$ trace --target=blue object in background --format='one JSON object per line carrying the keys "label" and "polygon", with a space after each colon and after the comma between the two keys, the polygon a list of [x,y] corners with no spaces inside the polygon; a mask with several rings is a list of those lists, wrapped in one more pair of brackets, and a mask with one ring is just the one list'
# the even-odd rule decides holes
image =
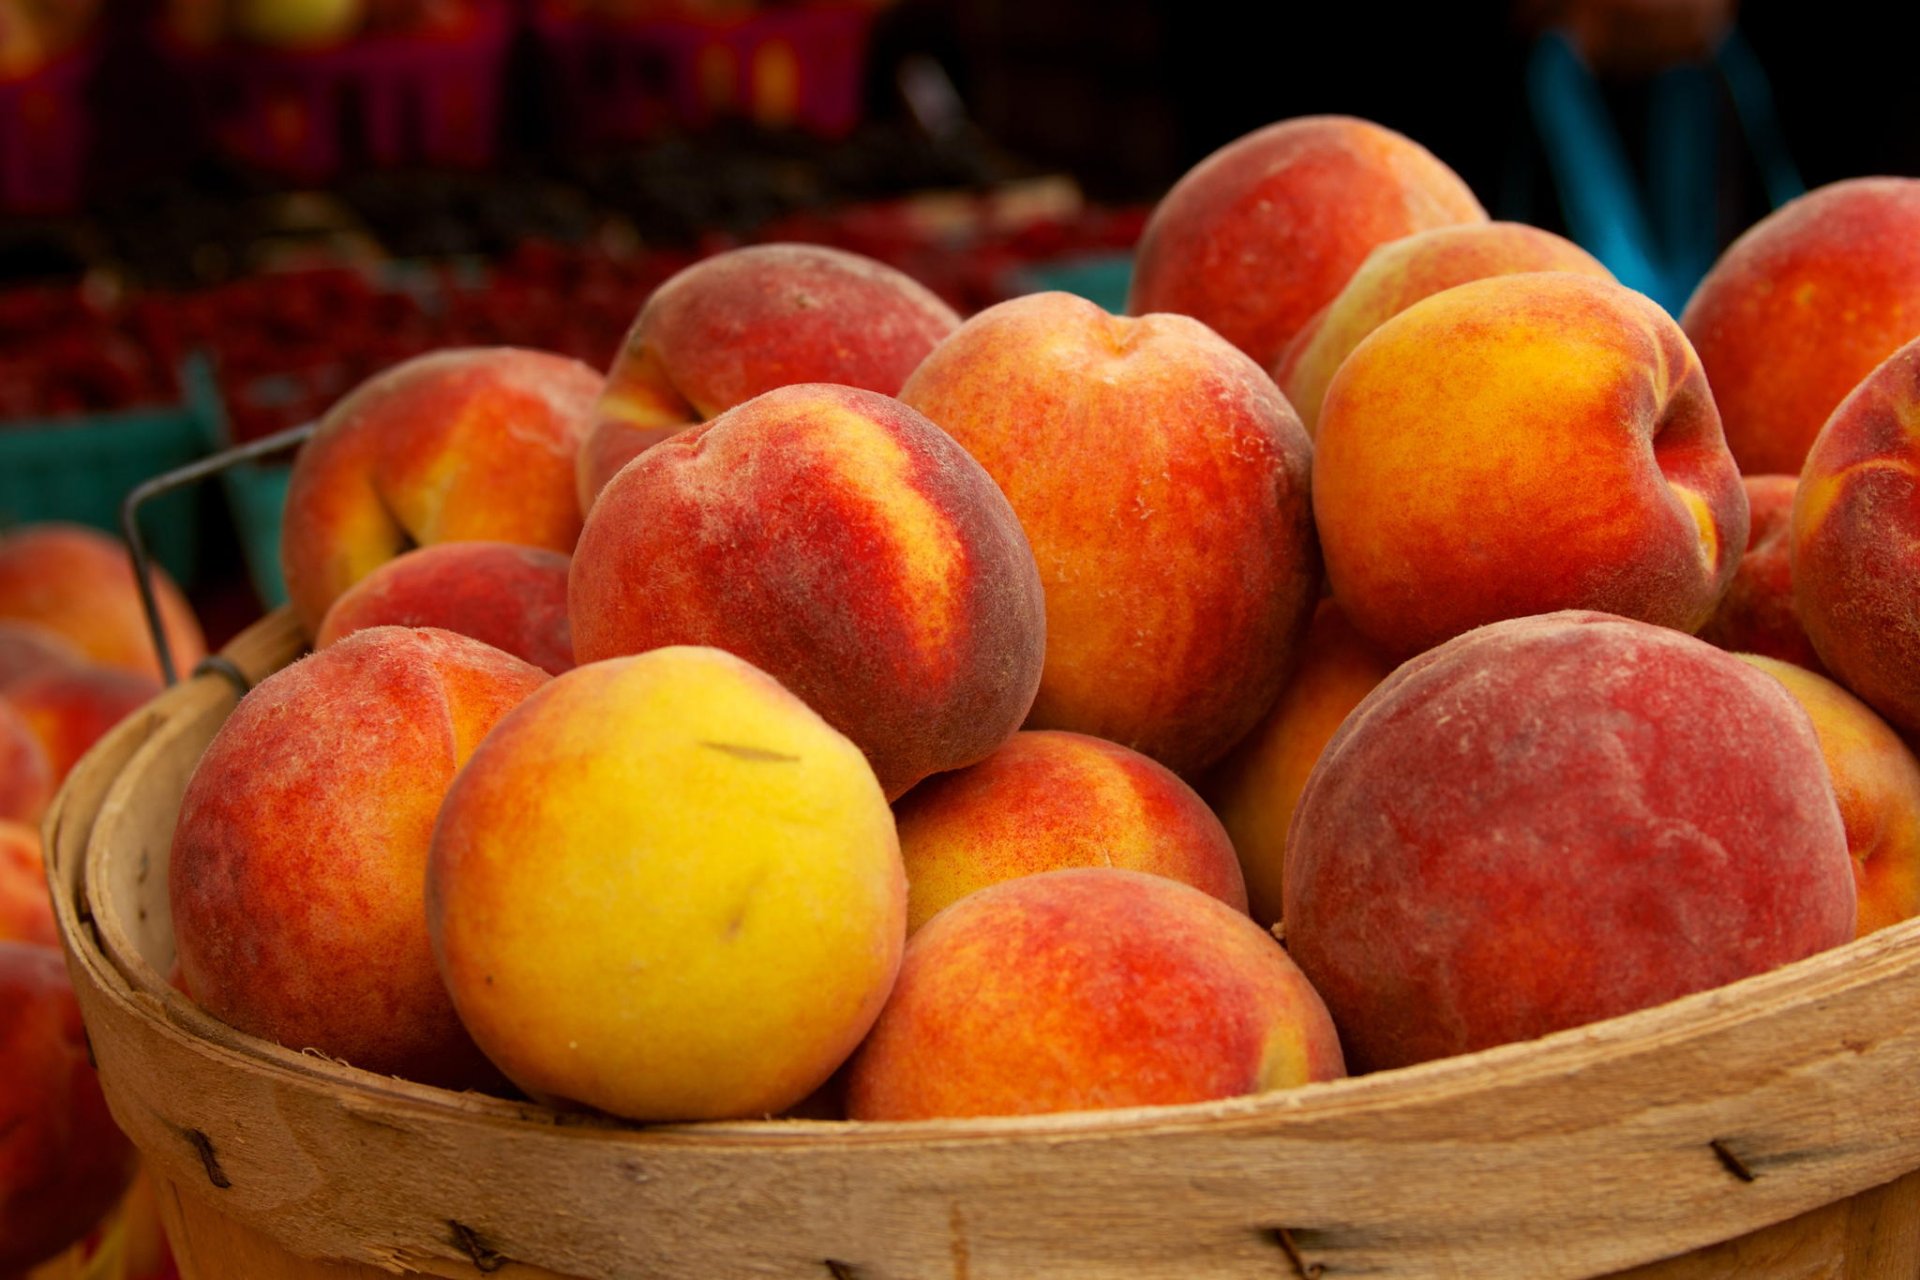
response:
{"label": "blue object in background", "polygon": [[1659,73],[1648,84],[1644,185],[1636,176],[1627,148],[1593,74],[1564,32],[1549,31],[1535,42],[1526,65],[1526,99],[1550,167],[1570,237],[1598,258],[1624,284],[1650,296],[1676,316],[1720,252],[1720,93],[1726,92],[1773,209],[1804,192],[1804,184],[1786,148],[1774,113],[1770,86],[1763,68],[1736,28],[1729,30],[1706,63],[1677,66]]}

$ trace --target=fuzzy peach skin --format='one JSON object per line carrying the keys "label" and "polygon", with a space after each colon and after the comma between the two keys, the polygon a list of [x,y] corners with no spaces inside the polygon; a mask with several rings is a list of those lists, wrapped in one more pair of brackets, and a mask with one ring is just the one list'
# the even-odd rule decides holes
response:
{"label": "fuzzy peach skin", "polygon": [[486,642],[555,675],[572,667],[571,630],[567,612],[567,585],[570,557],[560,552],[505,542],[445,542],[408,551],[375,569],[341,595],[323,617],[314,637],[314,649],[324,648],[348,634],[374,626],[439,627]]}
{"label": "fuzzy peach skin", "polygon": [[[161,671],[127,548],[118,538],[89,527],[57,521],[22,525],[0,535],[0,623],[27,623],[46,629],[71,644],[87,660],[159,679]],[[187,672],[205,655],[205,637],[190,604],[162,567],[152,566],[156,603],[176,671]],[[27,643],[15,640],[6,648],[21,655]]]}
{"label": "fuzzy peach skin", "polygon": [[575,461],[604,379],[583,363],[550,353],[516,348],[464,348],[421,355],[378,373],[334,405],[294,461],[283,517],[281,555],[291,606],[310,637],[335,599],[374,569],[415,546],[454,541],[504,541],[570,553],[581,525],[572,477]]}
{"label": "fuzzy peach skin", "polygon": [[848,1072],[846,1107],[852,1120],[896,1120],[1042,1113],[1198,1102],[1302,1085],[1344,1075],[1340,1044],[1323,1002],[1271,935],[1235,909],[1190,886],[1161,876],[1117,868],[1068,868],[1022,877],[980,889],[934,918],[910,940],[895,990]]}
{"label": "fuzzy peach skin", "polygon": [[0,940],[0,1119],[0,1275],[21,1274],[82,1238],[117,1202],[135,1173],[137,1155],[111,1119],[90,1059],[80,1015],[59,948]]}
{"label": "fuzzy peach skin", "polygon": [[961,443],[1004,490],[1032,543],[1046,594],[1047,662],[1028,727],[1072,730],[1118,741],[1186,775],[1216,760],[1254,724],[1280,690],[1320,589],[1320,565],[1308,492],[1311,446],[1290,407],[1261,367],[1198,322],[1183,316],[1117,317],[1069,293],[1038,293],[996,305],[971,318],[912,374],[901,396]]}
{"label": "fuzzy peach skin", "polygon": [[35,828],[17,822],[0,820],[0,942],[19,941],[57,948],[59,943],[45,871],[40,838]]}
{"label": "fuzzy peach skin", "polygon": [[656,442],[778,386],[829,381],[895,396],[911,369],[961,322],[952,308],[912,277],[867,256],[819,245],[778,243],[742,247],[713,255],[681,271],[650,294],[614,360],[579,459],[576,478],[582,512],[620,467]]}
{"label": "fuzzy peach skin", "polygon": [[1569,611],[1491,623],[1404,663],[1357,707],[1328,744],[1301,797],[1290,832],[1283,906],[1288,950],[1328,1003],[1354,1071],[1394,1067],[1517,1041],[1628,1012],[1779,966],[1852,939],[1856,917],[1854,868],[1819,742],[1805,712],[1778,682],[1733,656],[1677,631],[1601,613]]}
{"label": "fuzzy peach skin", "polygon": [[16,681],[0,690],[0,701],[6,702],[37,740],[49,768],[53,785],[57,788],[88,749],[110,729],[163,691],[158,678],[108,666],[87,665],[52,670]]}
{"label": "fuzzy peach skin", "polygon": [[1518,222],[1482,222],[1435,228],[1383,243],[1368,255],[1334,299],[1296,334],[1274,366],[1274,378],[1313,436],[1328,382],[1352,349],[1383,322],[1425,297],[1462,283],[1497,275],[1542,271],[1569,271],[1609,280],[1614,277],[1598,260],[1566,238]]}
{"label": "fuzzy peach skin", "polygon": [[1474,281],[1429,297],[1384,323],[1355,349],[1330,383],[1314,448],[1313,505],[1331,589],[1356,629],[1390,658],[1405,658],[1482,623],[1565,608],[1593,608],[1693,632],[1708,618],[1734,573],[1748,534],[1747,502],[1698,363],[1677,325],[1650,299],[1616,284],[1570,273],[1532,273]]}
{"label": "fuzzy peach skin", "polygon": [[179,960],[186,987],[208,1012],[251,1034],[297,1049],[315,1049],[364,1069],[452,1087],[487,1084],[496,1079],[460,1024],[431,956],[423,901],[425,870],[434,820],[451,779],[498,718],[549,679],[543,671],[477,641],[442,630],[387,627],[362,631],[273,674],[245,697],[214,738],[189,781],[174,835],[169,889]]}
{"label": "fuzzy peach skin", "polygon": [[19,621],[0,621],[0,690],[17,680],[55,667],[67,667],[85,664],[88,660],[76,645],[58,633],[41,625]]}
{"label": "fuzzy peach skin", "polygon": [[1789,202],[1752,226],[1729,247],[1699,284],[1682,313],[1681,323],[1699,353],[1734,456],[1747,474],[1798,474],[1816,434],[1844,397],[1883,360],[1920,333],[1920,178],[1866,177],[1830,183]]}
{"label": "fuzzy peach skin", "polygon": [[0,695],[0,821],[37,824],[51,799],[55,788],[52,767],[39,738],[19,712]]}
{"label": "fuzzy peach skin", "polygon": [[573,560],[569,594],[576,658],[581,664],[668,645],[712,645],[736,654],[777,678],[865,751],[890,800],[929,774],[981,760],[1021,726],[1041,678],[1046,618],[1033,552],[1013,510],[989,476],[955,441],[902,402],[877,393],[829,384],[802,384],[773,390],[648,451],[617,475],[595,503]]}
{"label": "fuzzy peach skin", "polygon": [[1819,433],[1801,471],[1790,520],[1790,550],[1795,610],[1818,656],[1834,677],[1907,734],[1920,734],[1920,413],[1920,338],[1890,356],[1843,401]]}
{"label": "fuzzy peach skin", "polygon": [[1797,476],[1747,475],[1742,477],[1750,512],[1748,544],[1724,596],[1698,634],[1700,638],[1728,651],[1762,654],[1825,675],[1825,670],[1795,611],[1792,586],[1790,516],[1798,482]]}
{"label": "fuzzy peach skin", "polygon": [[1424,147],[1397,132],[1366,120],[1342,116],[1304,116],[1273,123],[1224,145],[1182,176],[1155,208],[1135,250],[1128,313],[1174,312],[1198,318],[1267,369],[1272,369],[1295,334],[1337,294],[1375,246],[1438,226],[1487,221],[1486,212],[1464,181]]}
{"label": "fuzzy peach skin", "polygon": [[1778,680],[1810,716],[1831,776],[1854,865],[1858,898],[1857,937],[1920,914],[1920,760],[1884,720],[1833,680],[1793,664],[1754,654],[1739,654],[1742,659]]}
{"label": "fuzzy peach skin", "polygon": [[909,887],[908,931],[910,935],[940,910],[979,888],[1015,877],[1072,866],[1114,866],[1171,877],[1245,912],[1248,896],[1232,842],[1217,818],[1193,789],[1163,765],[1116,743],[1066,731],[1024,731],[974,766],[929,778],[900,799],[895,810]]}
{"label": "fuzzy peach skin", "polygon": [[800,1103],[825,1082],[867,1032],[895,978],[904,941],[905,882],[891,812],[862,751],[763,671],[716,648],[673,646],[582,666],[558,678],[498,724],[450,788],[435,834],[427,876],[427,920],[441,972],[466,1025],[499,1068],[528,1094],[645,1121],[768,1116]]}
{"label": "fuzzy peach skin", "polygon": [[1200,791],[1209,801],[1231,839],[1247,884],[1250,915],[1269,928],[1281,920],[1287,833],[1302,789],[1326,744],[1355,706],[1391,672],[1393,666],[1356,633],[1334,600],[1321,599],[1303,643],[1299,664],[1266,716],[1200,784]]}

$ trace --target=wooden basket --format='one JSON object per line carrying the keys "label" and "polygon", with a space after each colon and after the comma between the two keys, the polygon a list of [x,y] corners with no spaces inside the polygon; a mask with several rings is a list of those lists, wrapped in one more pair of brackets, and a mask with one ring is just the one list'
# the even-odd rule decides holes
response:
{"label": "wooden basket", "polygon": [[[633,1129],[373,1075],[249,1038],[205,1016],[166,984],[173,952],[164,885],[172,826],[189,771],[238,696],[228,679],[205,674],[170,690],[101,741],[66,783],[45,827],[58,916],[108,1100],[157,1177],[164,1216],[186,1280],[313,1280],[415,1272],[444,1277],[792,1277],[814,1280],[1179,1277],[1542,1280],[1577,1277],[1912,1280],[1920,1273],[1920,925],[1914,921],[1786,968],[1626,1017],[1518,1045],[1355,1079],[1216,1104],[988,1121],[888,1124],[776,1121]],[[297,656],[301,640],[284,612],[245,632],[225,655],[255,680]]]}

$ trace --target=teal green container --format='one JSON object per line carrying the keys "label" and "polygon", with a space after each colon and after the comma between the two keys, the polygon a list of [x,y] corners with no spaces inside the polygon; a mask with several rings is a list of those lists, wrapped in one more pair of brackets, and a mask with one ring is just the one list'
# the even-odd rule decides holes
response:
{"label": "teal green container", "polygon": [[1014,293],[1058,291],[1074,294],[1094,302],[1113,314],[1125,314],[1132,269],[1132,255],[1125,253],[1094,253],[1056,259],[1019,268],[1013,274]]}
{"label": "teal green container", "polygon": [[[119,536],[122,501],[134,487],[158,475],[203,458],[216,447],[222,413],[219,392],[207,362],[195,356],[179,372],[184,398],[179,406],[0,425],[0,528],[47,521],[66,521],[91,526]],[[140,527],[148,549],[182,587],[194,584],[200,566],[202,497],[196,485],[144,504]]]}

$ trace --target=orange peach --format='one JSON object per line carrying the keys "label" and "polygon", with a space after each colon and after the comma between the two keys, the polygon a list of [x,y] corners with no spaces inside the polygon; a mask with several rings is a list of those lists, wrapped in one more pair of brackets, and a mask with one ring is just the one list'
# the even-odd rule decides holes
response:
{"label": "orange peach", "polygon": [[1202,782],[1200,789],[1212,805],[1232,841],[1246,881],[1250,912],[1255,920],[1270,927],[1281,920],[1287,833],[1302,789],[1328,741],[1355,706],[1392,671],[1392,664],[1382,658],[1355,632],[1334,600],[1320,601],[1302,647],[1300,661],[1269,713]]}
{"label": "orange peach", "polygon": [[186,986],[207,1011],[244,1031],[296,1049],[315,1049],[363,1068],[457,1088],[494,1079],[456,1015],[430,953],[423,894],[430,838],[446,787],[496,720],[549,678],[538,669],[476,640],[439,630],[380,627],[357,633],[265,679],[241,701],[202,756],[187,786],[174,836],[169,889],[179,959]]}
{"label": "orange peach", "polygon": [[910,370],[961,321],[953,309],[913,278],[870,257],[824,246],[780,243],[741,247],[709,257],[681,271],[650,294],[615,359],[579,460],[576,479],[583,512],[618,469],[653,443],[779,386],[827,381],[896,396]]}
{"label": "orange peach", "polygon": [[1806,713],[1777,681],[1691,635],[1611,615],[1572,611],[1494,622],[1405,662],[1355,709],[1329,743],[1300,798],[1289,840],[1284,907],[1287,949],[1328,1003],[1355,1071],[1398,1066],[1517,1041],[1628,1012],[1773,968],[1852,939],[1857,915],[1854,868],[1820,744]]}
{"label": "orange peach", "polygon": [[464,1023],[500,1069],[527,1093],[644,1121],[763,1116],[802,1104],[856,1048],[891,989],[903,946],[906,891],[893,820],[874,774],[858,747],[761,670],[712,647],[671,646],[585,665],[556,678],[498,724],[447,792],[427,870],[426,917],[437,959]]}
{"label": "orange peach", "polygon": [[330,409],[293,464],[283,519],[281,555],[291,606],[310,636],[334,600],[374,569],[415,546],[454,541],[494,540],[570,552],[581,527],[572,471],[603,378],[578,360],[516,347],[444,350],[408,360],[369,379]]}
{"label": "orange peach", "polygon": [[1299,414],[1310,436],[1314,434],[1327,385],[1348,354],[1374,329],[1415,302],[1456,285],[1497,275],[1542,271],[1569,271],[1611,280],[1611,273],[1585,250],[1561,236],[1517,222],[1481,222],[1434,228],[1383,243],[1368,255],[1334,299],[1296,334],[1274,366],[1274,378]]}
{"label": "orange peach", "polygon": [[1331,302],[1371,251],[1383,243],[1438,226],[1485,221],[1487,214],[1465,182],[1432,153],[1399,133],[1366,120],[1340,116],[1309,116],[1284,120],[1242,136],[1211,154],[1180,178],[1155,208],[1136,248],[1128,311],[1134,315],[1171,311],[1200,319],[1268,370],[1273,368],[1289,342],[1317,311]]}
{"label": "orange peach", "polygon": [[109,1113],[90,1059],[83,1027],[62,954],[57,948],[0,940],[0,1090],[0,1275],[21,1274],[64,1250],[91,1230],[118,1201],[135,1173],[137,1156]]}
{"label": "orange peach", "polygon": [[573,666],[570,624],[567,613],[567,579],[571,559],[562,552],[507,543],[477,541],[441,543],[406,552],[383,564],[344,592],[325,613],[314,637],[314,648],[324,648],[346,635],[374,626],[440,627],[483,641],[556,675]]}
{"label": "orange peach", "polygon": [[1322,1001],[1272,936],[1235,909],[1185,883],[1119,868],[1072,868],[1021,877],[980,889],[938,915],[911,939],[892,996],[849,1067],[846,1113],[857,1121],[1040,1113],[1197,1102],[1301,1085],[1344,1075],[1340,1044]]}
{"label": "orange peach", "polygon": [[51,800],[55,786],[52,768],[39,738],[21,715],[4,697],[0,695],[0,821],[37,823]]}
{"label": "orange peach", "polygon": [[[161,671],[127,547],[117,538],[89,527],[58,522],[22,525],[0,535],[0,622],[27,622],[57,634],[91,661],[158,678]],[[156,603],[176,671],[186,672],[205,655],[205,634],[185,597],[160,566],[152,566]],[[14,639],[8,645],[18,656],[28,643]]]}
{"label": "orange peach", "polygon": [[1320,588],[1320,568],[1308,493],[1311,447],[1295,415],[1264,370],[1201,323],[1184,316],[1117,317],[1069,293],[1039,293],[998,304],[972,317],[913,373],[901,395],[975,456],[1006,494],[1032,542],[1045,590],[1047,662],[1028,727],[1074,730],[1120,742],[1186,774],[1210,764],[1251,728],[1279,692]]}
{"label": "orange peach", "polygon": [[1831,776],[1854,865],[1858,898],[1857,936],[1861,936],[1920,913],[1920,759],[1878,715],[1834,681],[1797,665],[1754,654],[1740,654],[1745,661],[1776,678],[1809,714]]}
{"label": "orange peach", "polygon": [[908,930],[910,934],[951,903],[987,885],[1038,872],[1076,866],[1114,866],[1171,877],[1244,911],[1248,895],[1228,833],[1192,788],[1159,763],[1116,743],[1063,730],[1019,732],[979,764],[928,779],[899,800],[895,811],[908,881]]}
{"label": "orange peach", "polygon": [[1356,629],[1390,658],[1404,658],[1485,622],[1566,608],[1592,608],[1692,632],[1709,617],[1733,575],[1749,532],[1746,498],[1697,361],[1678,326],[1651,299],[1608,281],[1555,272],[1491,277],[1434,294],[1387,321],[1356,347],[1330,383],[1314,445],[1313,504],[1331,589]]}
{"label": "orange peach", "polygon": [[17,941],[55,947],[59,945],[38,832],[33,828],[16,822],[0,820],[0,942]]}
{"label": "orange peach", "polygon": [[10,620],[0,622],[0,690],[17,680],[54,667],[80,665],[89,661],[78,647],[57,632],[37,624]]}
{"label": "orange peach", "polygon": [[18,681],[0,691],[0,700],[8,704],[39,742],[56,788],[90,747],[110,729],[162,692],[158,678],[108,666],[85,665],[52,670]]}
{"label": "orange peach", "polygon": [[1843,398],[1884,359],[1920,333],[1920,178],[1866,177],[1830,183],[1789,202],[1754,224],[1729,247],[1698,285],[1680,320],[1699,354],[1734,456],[1745,474],[1798,474],[1816,434]]}
{"label": "orange peach", "polygon": [[1920,430],[1913,424],[1920,399],[1920,338],[1890,356],[1851,392],[1821,429],[1801,471],[1790,522],[1794,608],[1826,670],[1900,730],[1920,735]]}
{"label": "orange peach", "polygon": [[1750,514],[1748,543],[1723,598],[1697,634],[1702,639],[1731,652],[1757,653],[1824,674],[1825,670],[1794,609],[1790,549],[1790,516],[1798,482],[1797,476],[1749,475],[1742,477]]}
{"label": "orange peach", "polygon": [[829,384],[801,384],[768,392],[648,451],[611,480],[591,510],[571,567],[570,606],[576,657],[581,664],[669,645],[709,645],[733,652],[781,681],[865,751],[890,800],[929,774],[981,760],[1016,730],[1032,704],[1044,653],[1045,613],[1033,553],[1012,508],[990,477],[955,441],[905,404],[878,393]]}

